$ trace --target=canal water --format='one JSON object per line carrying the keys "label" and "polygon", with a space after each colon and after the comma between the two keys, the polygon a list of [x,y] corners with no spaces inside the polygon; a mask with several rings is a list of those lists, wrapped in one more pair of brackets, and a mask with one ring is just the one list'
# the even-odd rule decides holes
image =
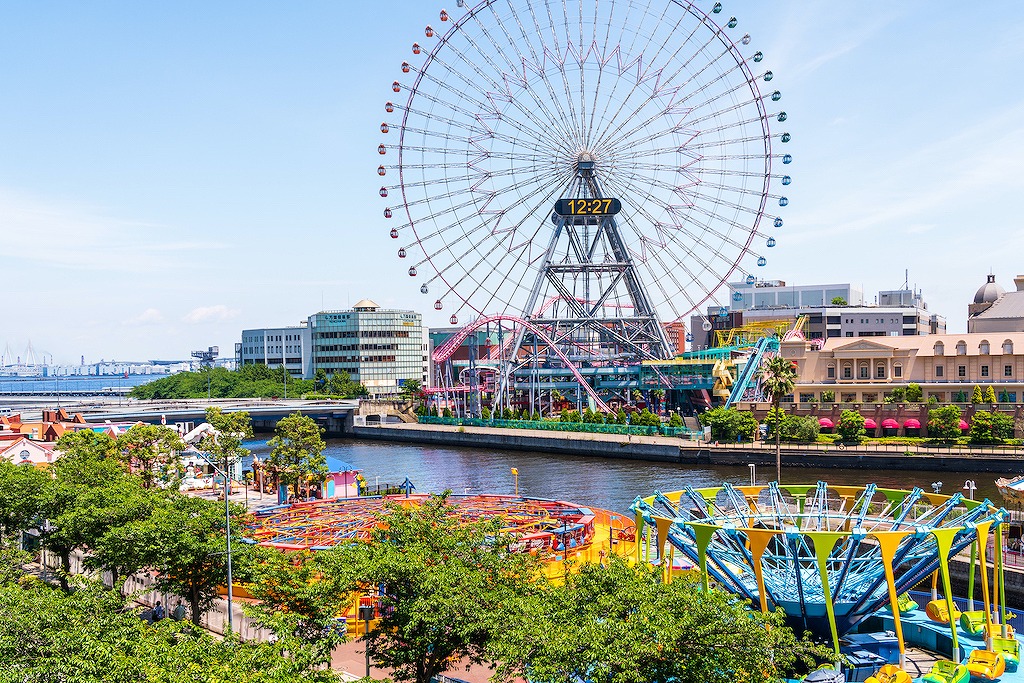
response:
{"label": "canal water", "polygon": [[[408,478],[420,493],[442,492],[512,494],[516,484],[510,468],[519,469],[519,495],[564,500],[584,505],[626,513],[635,497],[678,490],[687,485],[696,487],[715,486],[727,482],[738,485],[750,483],[750,468],[743,466],[696,466],[605,458],[453,447],[442,447],[344,439],[331,439],[325,452],[334,469],[342,461],[361,471],[373,491],[377,484],[396,486]],[[942,493],[962,492],[966,480],[973,480],[976,485],[975,498],[987,497],[997,504],[1003,504],[994,483],[996,476],[989,473],[807,468],[783,468],[783,482],[813,484],[820,480],[843,485],[874,483],[883,488],[910,488],[917,486],[929,492],[933,482],[943,482]],[[757,467],[755,473],[757,484],[774,479],[774,467]],[[248,448],[261,457],[270,452],[265,440],[246,443]]]}

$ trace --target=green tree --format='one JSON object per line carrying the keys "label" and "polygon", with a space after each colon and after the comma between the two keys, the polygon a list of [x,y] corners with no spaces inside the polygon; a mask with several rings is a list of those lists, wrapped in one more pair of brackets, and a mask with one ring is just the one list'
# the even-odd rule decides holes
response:
{"label": "green tree", "polygon": [[[202,616],[212,605],[218,594],[218,587],[227,584],[227,571],[224,506],[216,502],[168,491],[161,505],[157,506],[150,516],[135,526],[133,536],[147,565],[158,569],[156,584],[160,590],[182,597],[187,603],[193,624],[199,625]],[[244,508],[232,503],[230,508],[232,530],[242,530],[246,519]],[[237,542],[233,534],[232,556],[234,561],[244,564],[244,556],[252,547]]]}
{"label": "green tree", "polygon": [[847,300],[841,296],[836,296],[831,299],[831,305],[836,306],[847,306],[848,304]]}
{"label": "green tree", "polygon": [[782,426],[782,437],[788,441],[811,443],[816,442],[820,431],[820,425],[817,419],[811,416],[799,416],[791,415],[787,416]]}
{"label": "green tree", "polygon": [[698,417],[702,425],[711,427],[711,435],[713,439],[724,441],[735,441],[739,435],[747,439],[758,427],[758,422],[749,411],[740,411],[734,408],[719,407],[703,413]]}
{"label": "green tree", "polygon": [[314,480],[322,481],[328,472],[326,457],[322,454],[327,445],[322,437],[323,431],[314,419],[297,412],[281,419],[275,429],[275,436],[267,443],[272,450],[267,460],[268,469],[274,473],[278,481],[292,487],[295,497],[300,497],[300,484]]}
{"label": "green tree", "polygon": [[650,391],[649,394],[653,404],[654,412],[658,412],[663,401],[664,401],[666,393],[664,389],[658,388]]}
{"label": "green tree", "polygon": [[996,397],[994,389],[991,385],[985,388],[984,393],[983,402],[989,404],[996,403]]}
{"label": "green tree", "polygon": [[684,427],[684,422],[681,416],[677,412],[672,412],[669,419],[669,426],[675,428]]}
{"label": "green tree", "polygon": [[243,440],[254,437],[249,412],[242,411],[227,413],[218,407],[211,407],[206,410],[206,421],[213,429],[213,433],[203,436],[198,447],[211,456],[213,463],[224,472],[229,474],[233,471],[235,464],[251,452],[242,446]]}
{"label": "green tree", "polygon": [[484,405],[481,410],[481,418],[488,421],[492,419],[492,414],[490,408]]}
{"label": "green tree", "polygon": [[[120,595],[86,581],[70,594],[56,590],[39,581],[0,580],[0,659],[3,663],[0,681],[103,683],[114,681],[148,681],[154,683],[191,683],[195,681],[231,681],[235,683],[328,683],[339,680],[333,672],[319,668],[319,664],[307,654],[306,644],[285,634],[277,643],[218,639],[199,629],[193,629],[168,618],[153,625],[145,623]],[[15,574],[0,570],[0,577]]]}
{"label": "green tree", "polygon": [[[91,514],[90,505],[95,491],[124,484],[128,477],[114,458],[102,454],[110,452],[103,440],[83,439],[67,439],[62,456],[52,465],[53,479],[45,485],[43,516],[49,523],[42,525],[40,539],[42,545],[56,554],[60,561],[61,568],[58,578],[63,589],[68,590],[72,553],[96,538],[87,525],[79,523],[80,515]],[[112,444],[113,439],[103,436]]]}
{"label": "green tree", "polygon": [[428,498],[422,505],[407,507],[389,502],[369,543],[348,545],[326,552],[339,554],[337,565],[351,577],[352,585],[384,586],[378,622],[366,639],[366,649],[377,664],[390,669],[393,680],[425,683],[462,660],[482,664],[487,654],[487,645],[508,625],[498,618],[503,605],[511,604],[532,590],[539,575],[537,560],[529,554],[507,552],[514,539],[501,531],[498,520],[464,523],[447,500],[448,493]]}
{"label": "green tree", "polygon": [[99,433],[86,429],[73,432],[65,433],[56,441],[55,452],[62,454],[72,454],[83,457],[87,456],[92,459],[117,459],[121,455],[116,440],[104,433]]}
{"label": "green tree", "polygon": [[892,387],[890,394],[886,397],[884,402],[889,403],[903,403],[906,399],[906,389],[900,386]]}
{"label": "green tree", "polygon": [[185,448],[185,444],[175,430],[165,426],[144,424],[136,424],[116,439],[118,452],[125,465],[137,472],[141,479],[144,488],[152,488],[157,480],[168,485],[176,485],[184,474],[179,454]]}
{"label": "green tree", "polygon": [[314,378],[314,390],[317,392],[325,392],[328,381],[328,376],[326,370],[323,368],[319,368],[315,371]]}
{"label": "green tree", "polygon": [[971,403],[976,405],[983,403],[983,392],[980,386],[975,385],[973,389],[971,399]]}
{"label": "green tree", "polygon": [[835,401],[835,390],[825,390],[821,392],[821,401],[824,403],[831,403]]}
{"label": "green tree", "polygon": [[409,400],[413,400],[417,399],[422,391],[422,383],[416,379],[406,379],[401,387],[399,395],[402,399]]}
{"label": "green tree", "polygon": [[613,554],[607,566],[586,565],[567,575],[564,586],[548,584],[509,604],[508,628],[502,629],[492,645],[493,658],[499,662],[496,678],[500,681],[524,679],[557,683],[596,681],[603,683],[634,683],[642,681],[699,681],[703,683],[734,683],[738,681],[774,681],[790,677],[800,662],[806,666],[820,658],[833,658],[824,647],[797,638],[786,625],[781,611],[764,614],[750,610],[749,603],[719,589],[702,590],[695,578],[677,577],[669,583],[661,581],[660,570],[643,563],[633,566]]}
{"label": "green tree", "polygon": [[918,403],[922,401],[923,397],[923,392],[919,384],[912,382],[907,385],[905,394],[906,396],[906,400],[913,403]]}
{"label": "green tree", "polygon": [[14,464],[0,457],[0,547],[5,539],[35,527],[47,507],[49,488],[53,482],[50,474],[34,467]]}
{"label": "green tree", "polygon": [[929,436],[939,442],[948,443],[954,442],[961,434],[960,424],[962,417],[961,409],[955,405],[949,405],[929,411],[928,430]]}
{"label": "green tree", "polygon": [[627,425],[627,415],[624,409],[621,406],[616,413],[615,423],[621,425]]}
{"label": "green tree", "polygon": [[[778,410],[783,397],[793,392],[796,383],[797,375],[796,369],[792,361],[785,358],[780,353],[769,359],[761,368],[761,384],[771,403],[773,409]],[[781,485],[781,431],[776,429],[775,440],[777,480]]]}
{"label": "green tree", "polygon": [[840,415],[839,419],[835,425],[837,433],[843,442],[857,443],[866,433],[864,425],[865,421],[864,417],[858,412],[849,410],[844,410]]}

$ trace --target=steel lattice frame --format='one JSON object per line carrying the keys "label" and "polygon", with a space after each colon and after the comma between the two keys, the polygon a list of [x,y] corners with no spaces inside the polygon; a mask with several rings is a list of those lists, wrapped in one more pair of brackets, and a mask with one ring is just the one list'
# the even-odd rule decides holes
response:
{"label": "steel lattice frame", "polygon": [[[1007,519],[1006,511],[986,501],[967,500],[959,493],[949,496],[914,490],[877,489],[874,484],[863,487],[818,485],[780,486],[774,482],[766,486],[737,487],[727,484],[719,488],[685,490],[635,500],[633,507],[639,521],[658,529],[658,545],[667,543],[701,566],[703,554],[706,559],[706,575],[727,589],[769,609],[780,606],[797,625],[823,634],[833,631],[838,638],[890,601],[885,566],[892,567],[895,593],[904,592],[940,568],[940,537],[950,544],[946,560],[976,542],[979,527],[987,529]],[[889,562],[884,561],[882,536],[897,544]]]}
{"label": "steel lattice frame", "polygon": [[[450,323],[490,313],[517,314],[540,328],[580,365],[670,357],[672,351],[661,323],[681,320],[710,300],[749,256],[762,266],[766,258],[751,251],[757,237],[774,246],[761,225],[783,226],[771,207],[789,202],[777,191],[791,179],[773,171],[773,161],[791,162],[791,156],[772,152],[772,141],[788,142],[789,133],[771,133],[769,121],[786,121],[778,90],[761,90],[774,76],[761,67],[762,56],[719,3],[673,0],[485,0],[442,15],[413,48],[413,61],[404,63],[381,129],[381,193],[392,237],[404,240],[398,256],[412,260],[408,273],[422,280],[421,292],[434,297],[434,309],[451,311]],[[622,213],[578,218],[551,213],[558,198],[620,198]],[[532,356],[549,351],[525,326],[514,333],[516,365],[499,373],[506,393],[517,370],[542,362]]]}
{"label": "steel lattice frame", "polygon": [[[390,496],[316,501],[256,512],[250,533],[260,544],[286,549],[320,549],[354,541],[367,541],[379,523],[379,516],[389,501],[407,505],[419,505],[428,496],[417,494],[409,496]],[[593,538],[595,517],[606,517],[612,513],[582,507],[569,502],[496,495],[453,495],[448,499],[459,519],[468,522],[485,519],[501,519],[503,530],[520,538],[522,551],[554,548],[564,535],[584,545]],[[627,523],[622,529],[632,527]]]}

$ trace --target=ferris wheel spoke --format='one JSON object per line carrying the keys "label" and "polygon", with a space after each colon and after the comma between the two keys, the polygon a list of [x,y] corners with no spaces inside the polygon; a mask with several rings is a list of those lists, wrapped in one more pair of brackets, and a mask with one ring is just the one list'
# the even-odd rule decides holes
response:
{"label": "ferris wheel spoke", "polygon": [[[511,142],[523,137],[527,139],[536,138],[558,144],[559,137],[543,132],[543,126],[535,120],[541,130],[524,125],[515,117],[502,117],[500,112],[497,112],[493,103],[487,103],[471,98],[467,94],[442,80],[429,76],[428,81],[436,85],[439,91],[450,93],[451,98],[443,98],[425,91],[417,91],[417,95],[434,105],[438,105],[450,109],[454,115],[445,119],[476,134],[481,141],[491,138],[495,127],[485,123],[490,114],[496,114],[502,122],[519,132],[521,136],[504,136],[505,140]],[[419,110],[419,115],[427,120],[440,116],[430,110]],[[467,127],[460,125],[454,114],[458,114],[470,123]],[[472,110],[456,103],[464,101],[474,105]],[[418,77],[420,81],[426,76],[426,72],[421,72]],[[406,111],[411,112],[412,108],[407,106]]]}
{"label": "ferris wheel spoke", "polygon": [[[521,101],[527,101],[540,106],[542,113],[551,121],[562,123],[561,138],[568,137],[572,129],[566,126],[566,121],[557,107],[558,100],[546,79],[542,78],[548,91],[548,100],[532,90],[527,72],[526,61],[522,52],[517,49],[516,45],[523,44],[529,46],[535,64],[537,62],[533,42],[522,28],[517,16],[512,14],[522,36],[521,43],[512,37],[505,22],[496,22],[504,37],[504,42],[494,39],[487,27],[481,22],[477,22],[483,36],[490,40],[493,51],[505,61],[508,71],[504,72],[490,60],[490,50],[484,50],[469,38],[474,49],[499,73],[505,73],[511,81],[512,74],[516,77],[513,81],[533,96],[520,99],[513,96],[507,83],[500,86],[506,89],[510,100],[522,109]],[[510,58],[501,47],[505,45],[512,46],[516,59]],[[530,117],[536,115],[527,108]],[[551,109],[550,104],[556,104],[555,110]],[[492,14],[496,11],[490,5]],[[544,128],[543,123],[538,126]]]}
{"label": "ferris wheel spoke", "polygon": [[[703,236],[709,232],[717,237],[719,241],[730,245],[739,250],[744,250],[748,246],[731,238],[729,234],[718,231],[711,225],[698,222],[691,223],[696,227],[701,229],[700,233],[686,229],[681,222],[692,222],[687,215],[674,210],[672,206],[666,203],[659,203],[660,207],[676,219],[671,226],[664,226],[663,223],[643,208],[642,204],[638,207],[638,211],[642,212],[654,226],[663,226],[665,230],[659,228],[659,232],[670,237],[673,233],[671,227],[682,233],[693,242],[712,250],[718,250],[720,245],[715,245],[707,241]],[[640,191],[641,189],[629,181],[626,186],[630,191]]]}
{"label": "ferris wheel spoke", "polygon": [[[498,107],[498,101],[506,102],[534,125],[530,127],[517,126],[523,132],[532,131],[537,139],[555,142],[562,137],[548,132],[545,120],[532,110],[524,105],[522,100],[512,96],[511,92],[507,92],[508,85],[490,80],[477,65],[470,63],[470,68],[483,79],[487,80],[494,89],[492,93],[482,93],[490,102],[485,104],[482,100],[471,100],[479,104],[480,110],[476,116],[485,119],[493,117],[504,122],[511,120],[517,120],[500,111]],[[462,72],[435,56],[434,61],[445,67],[447,73],[462,81],[466,87],[479,87],[466,78]],[[431,81],[451,91],[464,92],[459,88],[448,79],[438,79],[431,77]]]}

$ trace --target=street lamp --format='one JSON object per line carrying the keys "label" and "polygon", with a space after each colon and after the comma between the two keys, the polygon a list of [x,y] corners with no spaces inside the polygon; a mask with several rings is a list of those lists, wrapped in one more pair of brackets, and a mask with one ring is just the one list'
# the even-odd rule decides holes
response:
{"label": "street lamp", "polygon": [[932,482],[930,486],[935,494],[939,494],[943,485],[943,481]]}
{"label": "street lamp", "polygon": [[974,480],[967,480],[964,485],[963,489],[968,492],[968,497],[970,500],[974,500],[974,493],[977,488],[976,484]]}
{"label": "street lamp", "polygon": [[364,622],[364,642],[365,656],[366,678],[369,679],[370,675],[370,657],[368,643],[368,639],[369,625],[370,621],[373,617],[374,609],[372,605],[360,605],[358,609],[359,618]]}
{"label": "street lamp", "polygon": [[230,511],[227,456],[225,456],[225,469],[222,470],[201,451],[198,455],[224,478],[225,519],[226,527],[227,585],[227,606],[228,632],[233,633],[233,602],[231,538]]}
{"label": "street lamp", "polygon": [[755,482],[756,478],[755,474],[756,470],[756,466],[755,463],[747,463],[750,471],[750,485],[755,487]]}

